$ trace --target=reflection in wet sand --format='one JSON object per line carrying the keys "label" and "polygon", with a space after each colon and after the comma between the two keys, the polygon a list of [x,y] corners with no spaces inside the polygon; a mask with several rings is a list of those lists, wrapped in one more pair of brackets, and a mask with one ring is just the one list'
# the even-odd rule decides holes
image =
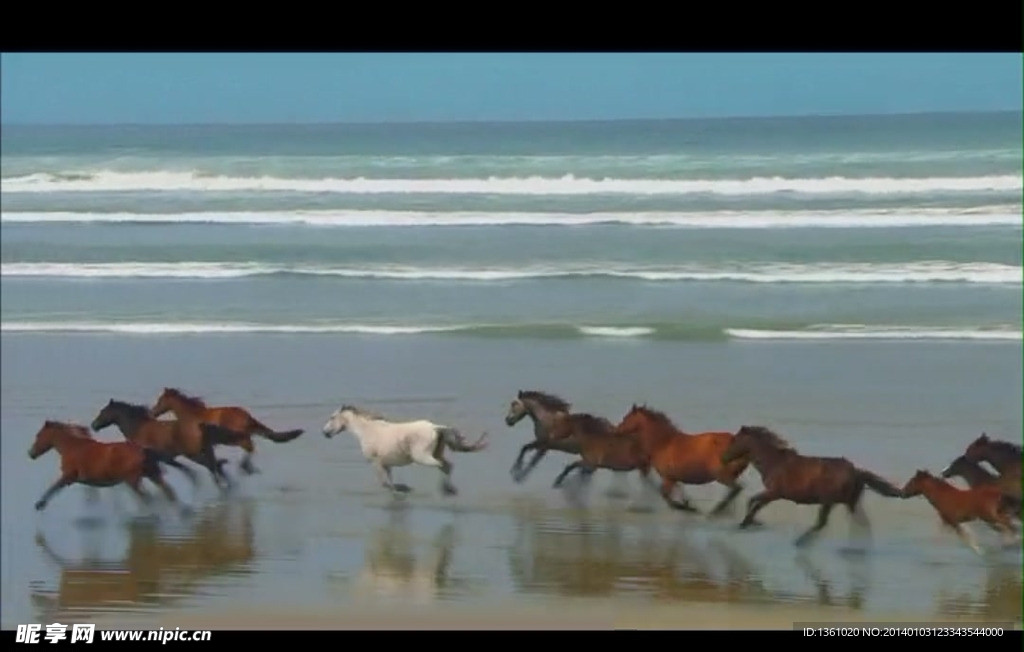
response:
{"label": "reflection in wet sand", "polygon": [[402,512],[391,514],[388,524],[372,529],[367,539],[364,565],[355,580],[352,590],[359,595],[407,599],[417,602],[430,602],[465,583],[449,576],[456,532],[452,523],[442,526],[425,551],[417,554],[415,541]]}
{"label": "reflection in wet sand", "polygon": [[[810,604],[862,609],[868,582],[864,559],[844,560],[851,574],[849,591],[836,591],[834,585],[809,557],[797,557],[796,564],[805,577],[793,577],[791,589],[769,588],[765,572],[725,541],[725,536],[713,536],[702,545],[681,527],[662,537],[649,530],[630,538],[625,525],[611,516],[600,519],[583,514],[575,522],[553,515],[549,520],[521,515],[517,518],[519,533],[509,555],[511,573],[518,590],[578,597],[591,597],[634,594],[660,599],[712,603],[771,603]],[[814,587],[810,590],[800,590],[805,586]]]}
{"label": "reflection in wet sand", "polygon": [[979,594],[966,590],[944,590],[940,592],[938,609],[941,614],[953,616],[969,615],[992,621],[1021,622],[1024,607],[1021,559],[1018,557],[1015,563],[1000,563],[989,565],[986,570],[984,589]]}
{"label": "reflection in wet sand", "polygon": [[[70,560],[59,552],[60,544],[46,539],[41,533],[37,534],[36,541],[45,558],[60,568],[60,576],[57,591],[33,590],[31,597],[42,622],[50,622],[69,610],[87,613],[103,610],[162,606],[198,592],[203,584],[226,574],[247,574],[255,556],[252,503],[230,501],[211,506],[195,516],[184,533],[173,535],[160,532],[158,523],[131,523],[125,530],[128,541],[127,551],[123,559],[114,562],[102,560],[99,553],[87,553],[84,559]],[[84,532],[87,537],[98,532]]]}

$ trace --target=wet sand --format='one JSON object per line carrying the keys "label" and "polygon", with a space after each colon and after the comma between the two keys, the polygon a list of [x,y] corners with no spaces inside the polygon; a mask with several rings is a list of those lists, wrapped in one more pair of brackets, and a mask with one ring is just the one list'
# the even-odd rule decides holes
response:
{"label": "wet sand", "polygon": [[[873,360],[874,347],[787,347],[787,366],[778,379],[754,377],[745,367],[768,368],[763,347],[688,347],[676,352],[718,375],[672,402],[676,390],[658,383],[639,389],[615,373],[624,359],[643,358],[645,349],[589,348],[601,383],[572,369],[559,342],[529,350],[548,366],[507,378],[480,368],[510,369],[527,351],[456,348],[476,361],[438,378],[427,373],[455,356],[440,340],[424,351],[407,342],[374,348],[373,340],[354,340],[328,355],[333,339],[219,340],[178,340],[156,343],[145,338],[14,338],[3,336],[2,518],[3,629],[27,622],[95,622],[103,626],[272,629],[309,628],[792,628],[794,621],[843,622],[1020,622],[1022,606],[1021,548],[999,549],[997,536],[974,527],[987,555],[976,555],[940,526],[926,501],[865,496],[872,532],[852,531],[845,511],[836,510],[829,526],[809,549],[797,552],[792,541],[814,521],[815,509],[777,502],[761,513],[766,527],[740,532],[736,527],[743,503],[761,484],[750,472],[735,511],[721,519],[681,515],[654,500],[647,512],[628,511],[631,503],[643,504],[636,476],[624,478],[628,497],[609,497],[613,475],[601,471],[579,499],[549,486],[569,457],[551,453],[521,486],[511,481],[507,470],[530,434],[527,424],[508,429],[501,420],[518,385],[539,374],[583,408],[601,413],[602,395],[641,396],[674,415],[699,415],[688,429],[737,425],[744,416],[724,417],[737,395],[753,405],[749,419],[773,423],[807,454],[844,454],[900,483],[917,464],[937,469],[976,427],[1008,432],[1020,415],[1020,347],[979,347],[973,358],[950,354],[940,346],[895,347]],[[221,496],[204,476],[195,490],[172,469],[167,477],[197,512],[186,520],[160,506],[148,515],[125,488],[102,491],[94,504],[79,486],[59,494],[42,514],[31,506],[56,474],[56,456],[27,462],[28,441],[46,417],[88,422],[110,397],[150,403],[164,385],[190,385],[215,400],[230,396],[276,428],[306,427],[307,433],[286,445],[257,441],[258,476],[238,476],[238,451],[223,450],[238,490]],[[460,425],[470,437],[488,429],[492,446],[479,454],[453,456],[459,496],[447,500],[438,493],[438,473],[418,466],[395,470],[396,479],[414,487],[412,495],[395,500],[380,488],[351,436],[327,440],[317,431],[342,398],[404,416],[426,415]],[[870,382],[851,387],[821,380],[857,356],[874,365]],[[332,359],[375,372],[342,389]],[[687,493],[704,512],[723,494],[723,487],[686,487]],[[72,353],[96,376],[55,373]],[[959,378],[978,378],[973,394],[965,395]],[[207,358],[219,355],[225,368],[215,373]],[[116,441],[120,435],[105,431],[96,437]],[[195,369],[211,370],[200,384]]]}
{"label": "wet sand", "polygon": [[[189,611],[161,614],[155,617],[103,616],[97,621],[100,628],[168,628],[222,630],[446,630],[457,629],[558,630],[670,629],[691,630],[786,630],[806,626],[883,623],[897,624],[959,624],[963,626],[993,622],[967,616],[946,616],[939,621],[924,614],[905,613],[871,618],[859,611],[840,607],[812,607],[723,605],[694,602],[668,603],[648,603],[626,600],[601,600],[577,598],[557,601],[538,600],[528,604],[513,602],[480,607],[458,604],[428,607],[390,607],[385,610],[374,604],[352,604],[341,610],[311,609],[250,610],[240,606],[228,611],[210,613]],[[997,623],[1005,629],[1021,629],[1020,619]]]}

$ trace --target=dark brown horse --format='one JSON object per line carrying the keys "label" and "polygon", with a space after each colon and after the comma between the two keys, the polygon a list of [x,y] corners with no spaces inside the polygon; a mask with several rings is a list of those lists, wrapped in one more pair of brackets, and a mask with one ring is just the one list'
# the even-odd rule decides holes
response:
{"label": "dark brown horse", "polygon": [[144,502],[149,502],[152,497],[141,489],[141,479],[147,478],[159,487],[170,501],[177,504],[176,494],[163,478],[160,463],[177,468],[187,474],[189,470],[171,457],[151,448],[143,447],[131,442],[101,442],[93,439],[88,429],[77,424],[47,420],[36,434],[34,441],[28,452],[29,457],[34,460],[54,448],[60,456],[60,476],[46,491],[35,505],[36,510],[42,510],[53,496],[61,490],[76,483],[92,487],[108,487],[126,483]]}
{"label": "dark brown horse", "polygon": [[723,464],[746,457],[761,476],[764,490],[749,499],[747,512],[739,527],[745,528],[752,524],[757,513],[770,503],[782,499],[801,505],[820,505],[817,522],[794,542],[801,547],[826,526],[830,513],[835,505],[845,505],[852,517],[867,527],[868,522],[859,505],[865,486],[886,497],[903,497],[901,489],[877,475],[856,466],[846,458],[803,456],[780,436],[763,426],[742,426],[736,434],[732,443],[722,456]]}
{"label": "dark brown horse", "polygon": [[608,420],[585,413],[560,413],[554,417],[549,433],[552,441],[557,442],[572,438],[578,443],[581,458],[567,465],[554,481],[554,488],[560,487],[565,478],[574,470],[578,469],[590,476],[598,468],[608,469],[619,472],[638,471],[645,483],[650,484],[649,474],[650,466],[649,459],[641,443],[633,438],[617,435],[614,430],[614,425]]}
{"label": "dark brown horse", "polygon": [[994,486],[1000,489],[1004,497],[1004,504],[1012,517],[1020,521],[1022,514],[1021,486],[1019,482],[1005,476],[999,476],[991,473],[979,463],[970,461],[964,456],[960,456],[941,472],[941,478],[946,479],[957,477],[962,478],[971,488],[985,486]]}
{"label": "dark brown horse", "polygon": [[1015,484],[1017,497],[1021,497],[1022,464],[1024,460],[1024,453],[1020,444],[990,438],[984,433],[972,442],[967,448],[964,454],[965,458],[973,462],[988,462],[999,474]]}
{"label": "dark brown horse", "polygon": [[[561,415],[572,414],[571,404],[557,395],[534,390],[520,390],[512,401],[504,420],[507,426],[512,427],[528,416],[533,426],[534,440],[524,445],[521,449],[511,469],[511,474],[515,482],[520,484],[549,451],[563,452],[572,455],[580,455],[579,443],[573,438],[553,439],[549,433],[556,419]],[[610,497],[621,497],[628,495],[623,486],[624,472],[614,472],[614,486],[606,493]],[[592,476],[594,470],[587,467],[580,467],[580,473],[587,482]],[[529,451],[533,451],[533,455],[524,468],[523,459]]]}
{"label": "dark brown horse", "polygon": [[654,409],[634,404],[615,430],[618,434],[636,439],[644,448],[652,466],[662,479],[660,494],[672,508],[694,512],[700,512],[684,496],[681,502],[674,499],[672,494],[678,484],[703,485],[715,481],[728,487],[727,495],[712,509],[711,515],[717,515],[729,506],[744,487],[736,480],[746,469],[749,460],[739,457],[728,462],[722,462],[722,456],[733,440],[733,434],[728,432],[710,432],[689,434],[678,429],[666,415]]}
{"label": "dark brown horse", "polygon": [[919,470],[902,489],[902,493],[905,498],[923,495],[938,513],[944,525],[953,529],[963,541],[979,554],[983,553],[974,536],[966,526],[968,522],[981,520],[1008,539],[1018,540],[1013,534],[1013,527],[1005,507],[1003,494],[999,488],[994,486],[984,486],[967,489],[960,489],[931,474],[925,470]]}
{"label": "dark brown horse", "polygon": [[[223,471],[222,467],[227,461],[214,458],[213,442],[225,434],[235,436],[233,432],[212,424],[206,424],[191,420],[160,420],[152,417],[147,407],[110,399],[107,405],[100,411],[91,424],[92,429],[98,432],[111,425],[116,425],[126,439],[173,457],[181,455],[209,470],[219,487],[230,486],[231,481]],[[190,477],[196,483],[195,473],[188,469]]]}
{"label": "dark brown horse", "polygon": [[247,474],[252,474],[259,471],[253,466],[251,458],[255,451],[251,436],[258,435],[276,443],[288,442],[303,434],[302,428],[283,432],[274,431],[256,419],[244,408],[233,406],[210,407],[200,398],[187,395],[175,388],[165,388],[151,409],[152,417],[159,417],[169,411],[174,412],[178,419],[195,418],[203,422],[215,424],[239,434],[231,437],[223,437],[214,443],[231,446],[236,446],[246,451],[239,468]]}

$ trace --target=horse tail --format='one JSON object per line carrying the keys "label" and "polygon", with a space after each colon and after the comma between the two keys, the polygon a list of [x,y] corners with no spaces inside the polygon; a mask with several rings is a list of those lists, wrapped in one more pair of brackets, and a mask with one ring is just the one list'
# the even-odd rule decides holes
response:
{"label": "horse tail", "polygon": [[439,426],[435,430],[443,442],[454,451],[459,452],[474,452],[486,448],[487,444],[486,439],[488,435],[485,431],[476,442],[470,443],[461,435],[460,431],[455,428],[444,426]]}
{"label": "horse tail", "polygon": [[271,429],[253,417],[250,417],[252,432],[269,440],[276,443],[284,443],[293,440],[303,434],[304,430],[300,429],[278,432]]}
{"label": "horse tail", "polygon": [[889,497],[903,497],[902,490],[880,476],[864,469],[857,468],[855,472],[859,482],[881,495]]}
{"label": "horse tail", "polygon": [[195,484],[197,480],[195,472],[179,462],[172,456],[148,447],[143,447],[143,473],[147,476],[154,476],[160,473],[159,463],[162,463],[175,468],[179,470],[184,474]]}

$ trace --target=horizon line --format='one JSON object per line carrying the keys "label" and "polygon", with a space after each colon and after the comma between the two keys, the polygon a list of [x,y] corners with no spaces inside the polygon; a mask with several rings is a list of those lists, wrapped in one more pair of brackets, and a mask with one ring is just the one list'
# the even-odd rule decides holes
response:
{"label": "horizon line", "polygon": [[515,119],[462,119],[440,120],[340,121],[298,121],[276,122],[253,121],[235,122],[224,121],[200,122],[5,122],[0,121],[0,128],[5,127],[193,127],[226,126],[409,126],[466,125],[558,124],[691,121],[791,119],[811,118],[892,117],[1019,114],[1024,114],[1024,107],[1003,109],[952,110],[933,110],[860,113],[816,113],[761,115],[745,114],[709,116],[593,118],[567,118],[549,119],[537,118]]}

